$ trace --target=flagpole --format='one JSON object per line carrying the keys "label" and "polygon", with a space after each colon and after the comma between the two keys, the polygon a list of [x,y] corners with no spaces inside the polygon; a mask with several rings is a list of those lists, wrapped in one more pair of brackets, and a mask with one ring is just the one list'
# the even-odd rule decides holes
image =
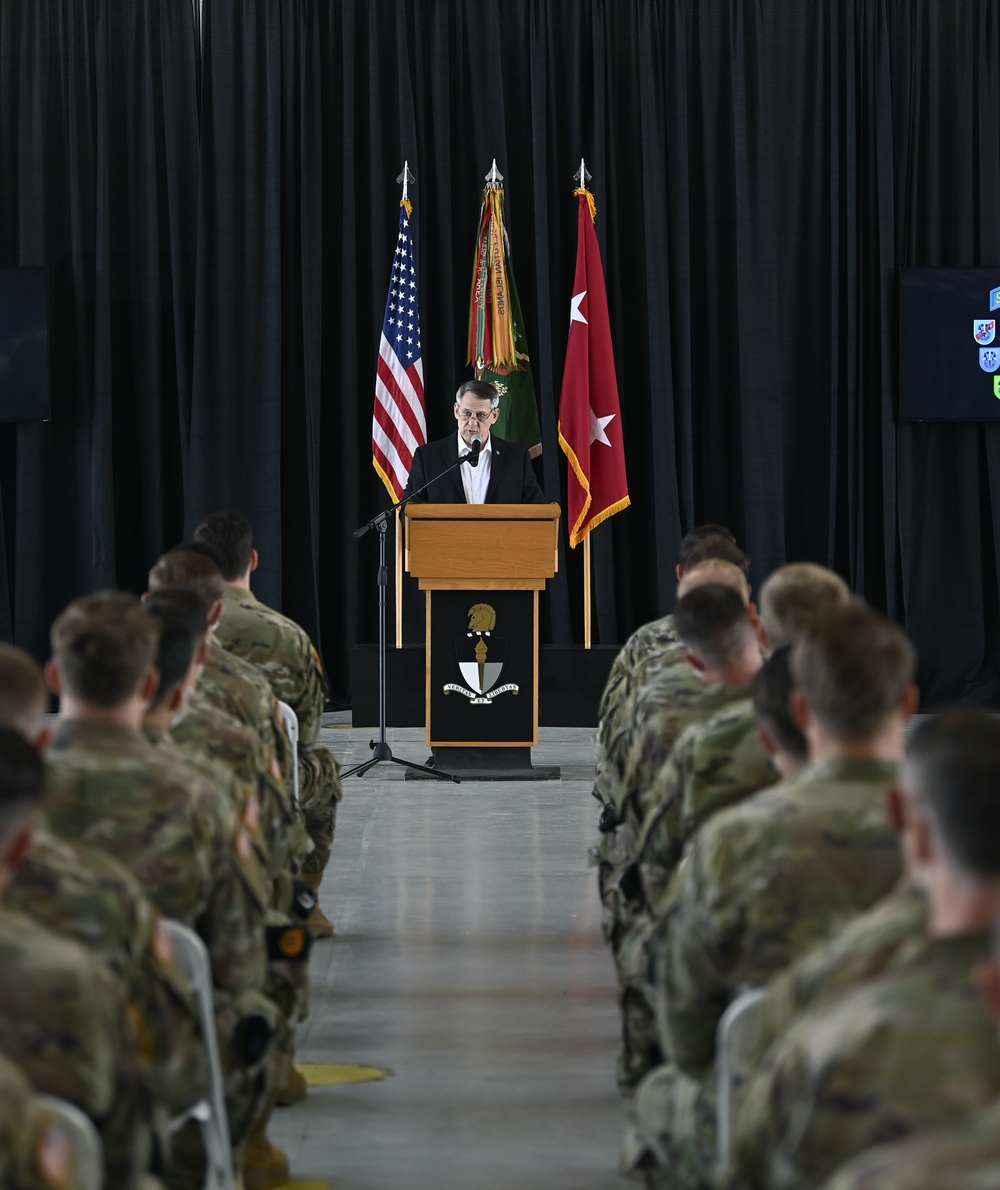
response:
{"label": "flagpole", "polygon": [[584,567],[584,646],[586,650],[590,650],[592,646],[592,628],[591,621],[592,617],[591,594],[591,540],[589,531],[584,540],[584,555],[583,559]]}
{"label": "flagpole", "polygon": [[[395,517],[395,622],[396,649],[402,649],[403,556],[402,527],[400,514],[397,510]],[[403,186],[401,204],[409,210],[408,187],[411,182],[415,182],[415,178],[408,167],[408,160],[404,160],[404,169],[395,181]]]}
{"label": "flagpole", "polygon": [[[591,565],[591,536],[589,531],[584,540],[584,646],[586,650],[592,649],[592,588]],[[593,176],[586,170],[585,159],[581,157],[579,169],[574,176],[578,189],[582,191],[586,189],[586,183]]]}

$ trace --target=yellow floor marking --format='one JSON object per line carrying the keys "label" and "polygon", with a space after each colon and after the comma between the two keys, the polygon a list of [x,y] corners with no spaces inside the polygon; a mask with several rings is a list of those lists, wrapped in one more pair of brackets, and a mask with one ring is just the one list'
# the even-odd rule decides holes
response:
{"label": "yellow floor marking", "polygon": [[300,1181],[296,1180],[285,1183],[280,1186],[275,1188],[275,1190],[331,1190],[331,1183],[324,1181],[312,1181],[304,1180]]}
{"label": "yellow floor marking", "polygon": [[371,1066],[343,1064],[319,1064],[297,1063],[296,1068],[303,1076],[309,1086],[320,1086],[350,1084],[381,1080],[389,1076],[391,1072],[387,1069]]}

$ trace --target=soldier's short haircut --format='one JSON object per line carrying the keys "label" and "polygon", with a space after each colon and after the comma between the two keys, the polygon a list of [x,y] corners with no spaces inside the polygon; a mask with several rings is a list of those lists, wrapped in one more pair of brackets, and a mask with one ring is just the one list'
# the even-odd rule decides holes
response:
{"label": "soldier's short haircut", "polygon": [[456,391],[455,404],[459,403],[464,395],[468,394],[476,399],[490,401],[491,407],[495,409],[499,406],[500,396],[498,389],[492,383],[479,380],[469,380],[461,384]]}
{"label": "soldier's short haircut", "polygon": [[805,760],[808,756],[808,742],[793,720],[790,709],[790,697],[793,685],[789,663],[790,647],[784,646],[774,651],[755,675],[751,684],[754,712],[760,725],[783,751],[799,760]]}
{"label": "soldier's short haircut", "polygon": [[0,642],[0,723],[13,727],[27,737],[32,737],[40,720],[48,705],[48,694],[41,669],[32,657],[24,651],[10,644]]}
{"label": "soldier's short haircut", "polygon": [[678,601],[697,587],[715,583],[730,587],[737,592],[746,605],[749,598],[749,589],[745,574],[739,567],[728,561],[710,558],[700,562],[685,572],[678,585]]}
{"label": "soldier's short haircut", "polygon": [[714,666],[723,665],[740,656],[755,639],[748,615],[745,600],[731,587],[716,582],[693,588],[678,601],[674,610],[674,628],[686,649],[708,664]]}
{"label": "soldier's short haircut", "polygon": [[45,770],[41,757],[20,732],[8,725],[0,724],[0,845],[5,844],[15,830],[31,815],[41,802],[45,787]]}
{"label": "soldier's short haircut", "polygon": [[174,588],[151,595],[145,605],[147,611],[159,622],[161,630],[155,663],[160,676],[159,685],[151,709],[158,707],[186,678],[196,650],[205,637],[208,629],[207,613],[202,600],[196,593]]}
{"label": "soldier's short haircut", "polygon": [[760,617],[769,645],[772,649],[791,644],[825,615],[830,607],[844,604],[850,597],[850,591],[843,579],[832,571],[813,563],[804,562],[785,565],[771,574],[762,586],[759,597]]}
{"label": "soldier's short haircut", "polygon": [[194,534],[195,541],[209,546],[225,581],[231,582],[242,577],[247,571],[250,564],[253,545],[253,531],[251,523],[243,513],[235,510],[228,510],[210,514],[197,527]]}
{"label": "soldier's short haircut", "polygon": [[745,576],[749,573],[749,560],[743,550],[727,537],[720,534],[706,536],[692,546],[685,556],[682,565],[688,571],[708,559],[717,559],[729,562],[739,567]]}
{"label": "soldier's short haircut", "polygon": [[915,669],[915,649],[901,630],[860,600],[853,598],[841,605],[830,607],[822,618],[792,646],[791,665],[793,680],[801,690],[814,717],[833,738],[849,742],[870,739],[879,733],[901,705]]}
{"label": "soldier's short haircut", "polygon": [[688,557],[690,553],[700,542],[710,537],[722,537],[735,546],[736,542],[735,537],[727,527],[716,523],[706,523],[696,527],[682,539],[678,554],[678,563],[685,568],[688,566]]}
{"label": "soldier's short haircut", "polygon": [[86,704],[101,707],[115,707],[124,703],[135,694],[145,671],[154,661],[160,627],[135,597],[124,592],[104,591],[76,600],[61,613],[52,626],[50,636],[52,651],[62,684],[68,693]]}
{"label": "soldier's short haircut", "polygon": [[224,596],[225,584],[217,564],[202,551],[197,551],[181,546],[164,554],[149,572],[148,587],[151,594],[170,589],[180,589],[192,592],[201,598],[207,614]]}
{"label": "soldier's short haircut", "polygon": [[908,740],[906,768],[910,778],[906,786],[936,826],[945,858],[970,877],[994,881],[1000,877],[1000,719],[977,708],[958,708],[944,712],[919,724]]}

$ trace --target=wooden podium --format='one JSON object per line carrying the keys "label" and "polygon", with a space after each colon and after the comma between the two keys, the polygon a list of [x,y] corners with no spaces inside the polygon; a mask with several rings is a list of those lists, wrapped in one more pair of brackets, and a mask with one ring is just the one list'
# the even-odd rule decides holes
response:
{"label": "wooden podium", "polygon": [[559,504],[476,505],[412,503],[406,507],[406,569],[426,592],[426,740],[434,751],[436,767],[494,779],[538,778],[552,774],[531,767],[529,748],[538,743],[538,690],[539,592],[556,572],[558,563],[557,534],[560,511]]}

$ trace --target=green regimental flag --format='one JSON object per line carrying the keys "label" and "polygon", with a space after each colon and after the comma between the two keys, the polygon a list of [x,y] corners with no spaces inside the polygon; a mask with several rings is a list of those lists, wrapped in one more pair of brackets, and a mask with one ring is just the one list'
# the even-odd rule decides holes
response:
{"label": "green regimental flag", "polygon": [[521,308],[508,257],[507,278],[514,329],[514,341],[519,369],[502,375],[491,370],[488,365],[484,367],[482,379],[494,384],[500,393],[499,416],[493,428],[499,437],[519,444],[528,449],[532,458],[542,452],[540,429],[535,393]]}

